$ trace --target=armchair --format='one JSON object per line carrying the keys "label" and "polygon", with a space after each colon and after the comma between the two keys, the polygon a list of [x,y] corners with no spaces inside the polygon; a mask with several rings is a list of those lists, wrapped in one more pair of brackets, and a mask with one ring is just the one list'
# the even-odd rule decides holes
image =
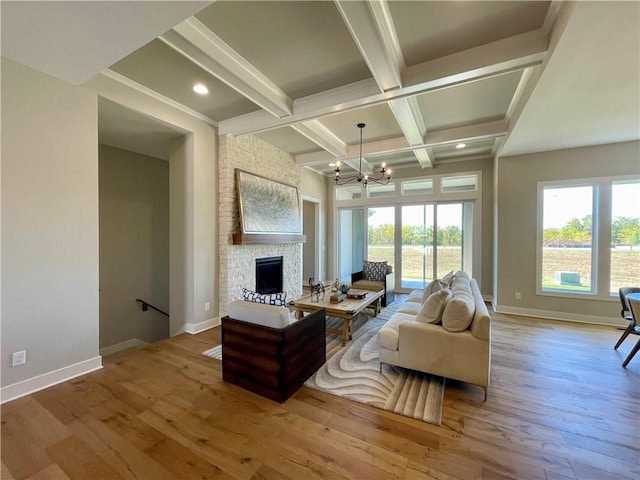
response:
{"label": "armchair", "polygon": [[229,315],[222,318],[221,340],[222,348],[223,380],[275,401],[283,403],[301,387],[305,381],[326,362],[325,310],[321,309],[307,315],[299,320],[289,320],[289,308],[243,301],[234,301],[229,307]]}
{"label": "armchair", "polygon": [[[385,307],[394,302],[395,296],[395,278],[392,266],[387,264],[386,267],[386,273],[383,278],[383,280],[373,280],[366,277],[364,268],[363,271],[352,273],[351,278],[351,283],[353,287],[368,290],[377,290],[384,289],[385,293],[381,300],[382,307]],[[372,264],[377,262],[368,262]]]}

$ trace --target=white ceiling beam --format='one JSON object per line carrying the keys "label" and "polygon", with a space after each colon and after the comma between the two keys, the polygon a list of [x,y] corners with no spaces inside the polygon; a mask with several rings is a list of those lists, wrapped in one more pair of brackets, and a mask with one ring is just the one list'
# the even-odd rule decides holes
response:
{"label": "white ceiling beam", "polygon": [[432,156],[429,153],[428,149],[424,149],[420,148],[422,149],[417,149],[413,151],[413,153],[423,169],[426,168],[433,168]]}
{"label": "white ceiling beam", "polygon": [[477,124],[467,125],[459,127],[430,132],[426,135],[424,145],[426,147],[432,147],[463,142],[468,142],[498,137],[506,135],[508,131],[507,123],[503,120],[494,121]]}
{"label": "white ceiling beam", "polygon": [[[336,0],[336,4],[354,40],[382,92],[402,88],[402,72],[406,68],[400,45],[390,11],[386,1],[367,2],[359,2]],[[419,106],[415,98],[400,98],[388,102],[398,124],[405,135],[410,145],[418,145],[422,144],[426,129]],[[424,149],[414,151],[417,160],[423,168],[432,168],[432,160]]]}
{"label": "white ceiling beam", "polygon": [[403,93],[414,94],[466,83],[513,71],[521,70],[541,63],[548,48],[547,35],[540,29],[496,41],[410,67],[405,70],[403,77]]}
{"label": "white ceiling beam", "polygon": [[[388,102],[393,113],[408,142],[412,146],[418,146],[423,144],[426,130],[421,112],[416,97],[409,97]],[[426,150],[422,149],[413,151],[422,168],[433,168],[432,158]]]}
{"label": "white ceiling beam", "polygon": [[319,121],[317,120],[311,120],[292,125],[292,128],[328,152],[337,157],[345,157],[347,150],[347,144],[342,141]]}
{"label": "white ceiling beam", "polygon": [[[363,157],[368,157],[370,162],[372,158],[393,153],[407,152],[423,149],[432,154],[431,148],[438,146],[463,142],[468,142],[505,136],[508,130],[506,122],[502,120],[493,121],[430,132],[425,136],[425,140],[419,145],[409,145],[405,137],[399,137],[363,144]],[[297,165],[302,166],[325,163],[337,160],[325,152],[316,152],[298,155],[295,158]],[[359,159],[359,145],[348,146],[346,158],[337,158],[344,163],[347,159]]]}
{"label": "white ceiling beam", "polygon": [[397,46],[398,42],[390,15],[387,15],[388,9],[385,2],[373,2],[375,6],[367,2],[357,2],[346,0],[335,0],[336,6],[374,78],[383,92],[401,87],[401,72],[404,67],[404,61],[400,50]]}
{"label": "white ceiling beam", "polygon": [[381,93],[375,79],[370,79],[310,96],[294,100],[293,105],[293,113],[290,117],[278,119],[265,112],[254,112],[220,122],[220,133],[238,135],[256,133],[307,120],[359,108],[375,105],[393,100],[428,92],[435,91],[523,69],[540,64],[547,49],[546,36],[539,29],[533,33],[515,36],[408,68],[404,73],[404,87]]}
{"label": "white ceiling beam", "polygon": [[281,118],[291,116],[293,109],[293,101],[273,82],[198,20],[193,16],[159,37],[166,44],[212,75],[216,77],[238,92],[276,117]]}

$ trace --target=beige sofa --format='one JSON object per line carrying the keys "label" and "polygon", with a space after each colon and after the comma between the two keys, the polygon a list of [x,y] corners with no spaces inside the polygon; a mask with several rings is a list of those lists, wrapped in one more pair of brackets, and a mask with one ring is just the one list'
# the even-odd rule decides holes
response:
{"label": "beige sofa", "polygon": [[[377,339],[381,367],[385,363],[471,383],[483,387],[485,401],[490,378],[491,348],[491,319],[475,279],[471,279],[463,272],[457,272],[449,289],[441,290],[440,298],[446,297],[439,315],[442,323],[425,323],[425,301],[431,296],[421,291],[414,291],[407,300],[379,331]],[[464,313],[460,313],[460,305],[464,305]],[[470,315],[470,324],[464,329]]]}

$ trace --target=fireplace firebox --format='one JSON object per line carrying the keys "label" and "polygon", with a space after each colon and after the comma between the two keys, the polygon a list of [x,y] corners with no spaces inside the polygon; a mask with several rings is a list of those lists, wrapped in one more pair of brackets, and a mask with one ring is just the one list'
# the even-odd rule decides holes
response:
{"label": "fireplace firebox", "polygon": [[269,257],[256,259],[256,292],[263,294],[279,293],[283,291],[283,256],[278,257]]}

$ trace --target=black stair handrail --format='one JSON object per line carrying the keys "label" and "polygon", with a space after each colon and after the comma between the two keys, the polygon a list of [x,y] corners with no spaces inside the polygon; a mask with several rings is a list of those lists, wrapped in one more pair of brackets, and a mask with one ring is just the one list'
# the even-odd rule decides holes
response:
{"label": "black stair handrail", "polygon": [[141,303],[142,305],[142,311],[147,311],[149,307],[166,316],[169,317],[169,314],[160,309],[145,301],[141,299],[137,298],[136,301]]}

